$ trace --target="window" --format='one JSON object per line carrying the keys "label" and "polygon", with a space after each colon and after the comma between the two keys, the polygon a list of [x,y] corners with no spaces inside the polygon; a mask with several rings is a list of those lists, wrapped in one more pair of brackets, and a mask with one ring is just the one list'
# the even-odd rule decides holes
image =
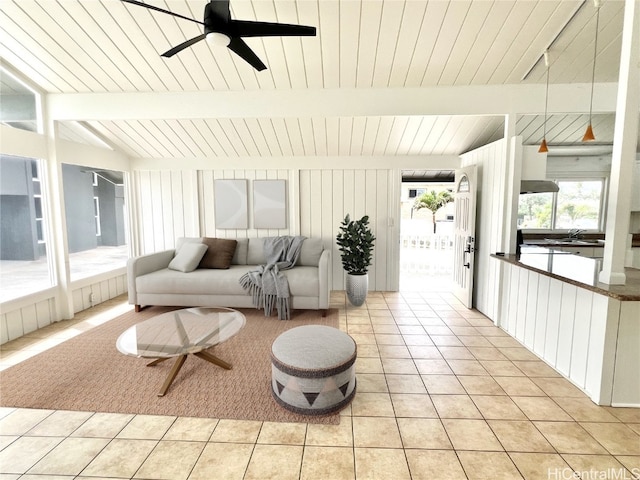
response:
{"label": "window", "polygon": [[62,164],[62,169],[70,269],[72,281],[117,269],[125,266],[128,255],[127,236],[125,230],[124,174],[121,172],[75,165]]}
{"label": "window", "polygon": [[583,229],[596,230],[600,228],[601,208],[601,201],[604,182],[601,180],[590,180],[586,181],[559,181],[558,184],[560,189],[557,195],[556,217],[555,228],[564,229],[578,228]]}
{"label": "window", "polygon": [[42,244],[45,244],[44,231],[44,219],[42,201],[42,193],[37,160],[31,160],[31,168],[33,187],[33,192],[37,238],[38,242]]}
{"label": "window", "polygon": [[46,208],[39,172],[41,163],[34,159],[11,156],[0,156],[0,240],[0,268],[2,272],[0,276],[0,302],[11,300],[49,288],[53,284],[50,273],[47,258],[46,227]]}
{"label": "window", "polygon": [[525,229],[559,229],[563,230],[569,229],[601,230],[603,222],[604,196],[605,179],[568,180],[557,180],[559,188],[557,193],[520,194],[518,212],[518,227]]}
{"label": "window", "polygon": [[35,132],[39,131],[40,123],[39,98],[34,92],[21,81],[5,70],[0,67],[0,74],[2,78],[2,82],[0,82],[0,123],[13,128]]}

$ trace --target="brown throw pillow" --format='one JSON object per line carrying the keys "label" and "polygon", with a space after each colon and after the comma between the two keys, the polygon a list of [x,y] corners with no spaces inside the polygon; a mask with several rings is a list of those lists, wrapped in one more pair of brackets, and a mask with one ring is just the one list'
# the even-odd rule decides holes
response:
{"label": "brown throw pillow", "polygon": [[201,243],[206,244],[208,248],[198,267],[198,268],[221,269],[227,269],[229,268],[235,252],[237,241],[230,239],[209,238],[205,237]]}

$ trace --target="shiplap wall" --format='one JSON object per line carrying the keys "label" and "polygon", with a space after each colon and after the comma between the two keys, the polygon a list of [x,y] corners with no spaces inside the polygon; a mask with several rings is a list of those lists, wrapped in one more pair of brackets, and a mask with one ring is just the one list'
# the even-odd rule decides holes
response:
{"label": "shiplap wall", "polygon": [[505,313],[502,327],[510,334],[589,395],[594,402],[604,405],[631,406],[640,407],[640,384],[638,380],[637,367],[640,363],[640,353],[637,347],[640,335],[637,319],[640,311],[640,302],[623,302],[496,259],[503,275],[502,307]]}
{"label": "shiplap wall", "polygon": [[[4,304],[0,318],[0,345],[13,340],[58,321],[62,319],[57,312],[55,289],[51,289],[49,294],[41,293]],[[115,271],[111,274],[102,275],[100,280],[92,283],[78,282],[78,287],[72,287],[73,309],[74,313],[84,310],[125,293],[127,289],[126,273],[119,271]],[[90,294],[94,294],[94,300],[90,301]]]}
{"label": "shiplap wall", "polygon": [[[72,292],[74,313],[84,310],[118,296],[127,292],[127,278],[126,271],[119,271],[113,272],[114,277],[103,279],[97,282],[83,285],[73,289]],[[93,293],[93,301],[90,300]]]}
{"label": "shiplap wall", "polygon": [[473,306],[493,320],[497,322],[499,310],[499,296],[500,276],[499,265],[491,259],[490,254],[503,250],[504,211],[506,199],[506,185],[507,163],[505,157],[505,140],[500,140],[461,156],[463,166],[476,165],[478,188],[476,223],[476,245],[474,289]]}
{"label": "shiplap wall", "polygon": [[133,254],[138,255],[174,248],[176,238],[186,236],[199,236],[198,195],[198,188],[197,171],[193,170],[172,171],[166,170],[155,171],[134,171],[132,175],[133,189],[135,201],[134,206],[135,211],[132,226],[138,231],[131,237],[137,240],[133,246]]}
{"label": "shiplap wall", "polygon": [[300,234],[322,238],[325,246],[332,248],[332,272],[331,289],[336,290],[344,290],[345,275],[335,240],[340,224],[348,213],[352,219],[359,219],[365,215],[369,216],[370,227],[376,237],[373,260],[369,272],[369,291],[382,291],[397,290],[397,279],[399,264],[399,234],[398,230],[400,205],[400,172],[393,170],[366,170],[362,169],[328,170],[300,170],[299,204],[300,208]]}
{"label": "shiplap wall", "polygon": [[36,299],[23,305],[7,309],[3,307],[3,311],[0,317],[0,344],[3,344],[39,329],[45,327],[58,320],[56,316],[55,297],[52,296],[48,298]]}
{"label": "shiplap wall", "polygon": [[[372,229],[376,238],[373,263],[369,271],[370,290],[395,290],[398,284],[399,252],[397,223],[400,207],[400,170],[332,169],[297,170],[293,169],[255,170],[135,171],[133,175],[137,201],[136,205],[139,221],[140,253],[148,253],[174,247],[176,236],[256,237],[299,234],[323,239],[325,248],[332,248],[332,289],[344,289],[344,276],[335,240],[340,223],[347,212],[355,219],[369,214]],[[286,229],[254,229],[252,216],[253,204],[252,179],[283,179],[287,181],[287,211],[288,225]],[[214,183],[215,179],[247,179],[249,216],[249,229],[218,230],[215,225],[214,196]]]}
{"label": "shiplap wall", "polygon": [[[295,195],[297,180],[288,170],[202,170],[197,172],[199,199],[199,215],[200,233],[204,236],[223,238],[246,238],[273,236],[288,235],[294,234],[297,227],[295,216],[296,206],[291,200]],[[249,220],[249,229],[217,229],[215,222],[215,212],[214,189],[215,181],[221,179],[247,179],[247,185]],[[253,229],[253,180],[285,180],[286,184],[287,206],[287,227],[283,229]]]}

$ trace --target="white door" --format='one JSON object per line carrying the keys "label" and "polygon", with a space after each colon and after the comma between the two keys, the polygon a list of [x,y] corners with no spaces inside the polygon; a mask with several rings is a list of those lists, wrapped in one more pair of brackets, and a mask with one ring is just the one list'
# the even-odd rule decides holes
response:
{"label": "white door", "polygon": [[473,281],[474,271],[475,244],[476,196],[477,191],[476,178],[476,165],[455,170],[455,188],[454,192],[455,202],[454,235],[453,294],[468,308],[472,308]]}

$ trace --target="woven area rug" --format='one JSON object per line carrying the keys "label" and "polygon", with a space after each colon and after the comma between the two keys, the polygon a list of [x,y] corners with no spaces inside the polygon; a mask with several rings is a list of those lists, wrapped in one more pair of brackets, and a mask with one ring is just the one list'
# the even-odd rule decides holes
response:
{"label": "woven area rug", "polygon": [[241,309],[247,319],[247,324],[238,334],[225,342],[209,350],[234,366],[228,371],[190,355],[165,396],[158,398],[157,393],[174,361],[170,360],[153,367],[145,367],[150,360],[126,356],[117,351],[115,344],[118,336],[130,326],[173,308],[151,307],[137,313],[129,312],[4,371],[0,372],[0,406],[63,410],[163,415],[269,421],[338,424],[339,414],[318,417],[295,414],[280,407],[272,397],[270,351],[273,340],[281,333],[293,327],[310,324],[338,327],[338,313],[336,309],[329,310],[325,319],[318,310],[294,310],[290,321],[281,321],[275,317],[265,317],[261,310]]}

